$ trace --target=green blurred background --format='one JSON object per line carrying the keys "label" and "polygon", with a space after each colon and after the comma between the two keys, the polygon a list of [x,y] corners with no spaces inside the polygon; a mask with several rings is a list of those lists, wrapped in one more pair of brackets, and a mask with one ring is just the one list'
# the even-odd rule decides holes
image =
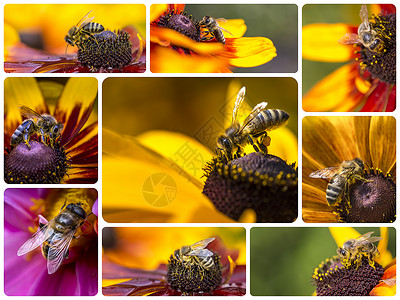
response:
{"label": "green blurred background", "polygon": [[[309,4],[302,7],[302,22],[303,26],[308,24],[317,23],[346,23],[358,27],[361,22],[359,15],[361,4],[339,4],[341,5],[333,4]],[[341,66],[345,65],[348,62],[342,63],[333,63],[319,62],[302,59],[303,75],[303,81],[302,92],[304,94],[315,84],[323,78]],[[370,17],[371,15],[370,5],[367,5]]]}
{"label": "green blurred background", "polygon": [[[310,296],[315,291],[315,287],[311,284],[313,271],[322,261],[335,255],[337,246],[330,233],[328,228],[319,228],[252,228],[250,235],[250,285],[252,295],[277,296]],[[396,255],[396,241],[394,228],[389,228],[389,243],[388,248],[394,258]],[[355,228],[361,235],[374,230],[374,236],[379,236],[380,229],[376,227],[364,227],[362,228]]]}
{"label": "green blurred background", "polygon": [[291,4],[270,4],[266,5],[250,4],[230,4],[226,5],[222,4],[205,5],[199,4],[191,4],[185,6],[185,11],[193,15],[195,19],[199,20],[207,15],[214,18],[237,19],[244,19],[248,29],[244,35],[246,37],[267,37],[272,41],[277,50],[277,56],[271,61],[261,66],[250,68],[235,68],[233,72],[282,72],[293,73],[298,70],[298,9],[297,5]]}
{"label": "green blurred background", "polygon": [[246,100],[252,108],[260,102],[265,101],[269,103],[267,108],[277,108],[287,111],[291,117],[287,126],[297,137],[297,111],[298,107],[297,100],[298,91],[297,82],[292,78],[154,78],[107,78],[103,84],[103,126],[123,134],[135,136],[141,133],[151,130],[160,130],[177,131],[196,138],[213,151],[216,144],[216,137],[205,140],[200,139],[198,134],[202,129],[211,124],[218,135],[226,129],[225,120],[231,121],[233,107],[228,107],[227,99],[236,99],[239,89],[234,91],[231,95],[227,95],[228,86],[233,81],[238,81],[238,87],[246,86]]}

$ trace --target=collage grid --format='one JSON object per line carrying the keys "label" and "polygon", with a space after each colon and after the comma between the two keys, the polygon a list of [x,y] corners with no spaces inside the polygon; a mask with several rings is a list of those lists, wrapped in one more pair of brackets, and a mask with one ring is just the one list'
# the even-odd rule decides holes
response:
{"label": "collage grid", "polygon": [[[253,1],[250,5],[286,5],[295,11],[298,17],[294,21],[298,34],[295,53],[285,53],[295,59],[287,65],[285,71],[278,71],[279,66],[271,64],[271,71],[257,67],[250,73],[244,68],[238,68],[234,72],[243,74],[186,73],[180,72],[174,75],[172,71],[165,73],[152,73],[153,68],[151,50],[154,46],[150,39],[150,27],[147,21],[145,28],[141,33],[145,37],[147,53],[143,61],[138,58],[141,67],[128,65],[129,72],[140,72],[144,70],[144,74],[83,73],[79,74],[28,74],[23,71],[19,74],[2,71],[1,90],[4,96],[2,105],[4,120],[0,124],[5,130],[3,145],[5,152],[1,165],[6,169],[8,151],[14,146],[9,141],[15,129],[7,132],[7,128],[17,128],[16,121],[6,114],[6,110],[10,111],[11,106],[7,106],[7,95],[14,95],[12,99],[19,99],[23,95],[36,95],[38,89],[47,96],[50,102],[41,107],[36,103],[35,110],[42,114],[47,112],[55,117],[57,121],[62,120],[64,132],[68,129],[70,133],[68,139],[63,136],[64,141],[56,133],[48,134],[41,132],[37,134],[38,142],[42,141],[54,149],[60,145],[69,152],[75,168],[86,175],[81,178],[77,174],[70,175],[66,181],[70,180],[69,185],[42,183],[39,190],[37,185],[28,183],[18,192],[16,186],[2,181],[1,186],[5,204],[7,200],[14,205],[18,204],[21,194],[25,193],[32,199],[51,199],[56,198],[69,199],[63,193],[62,189],[69,188],[76,189],[72,197],[81,197],[90,207],[82,206],[85,223],[80,224],[79,233],[90,237],[97,236],[99,241],[97,250],[98,282],[94,285],[98,288],[96,298],[128,292],[117,285],[113,286],[120,278],[111,279],[107,277],[102,278],[102,272],[108,276],[123,271],[114,264],[104,264],[104,254],[110,251],[106,259],[121,265],[133,268],[124,276],[140,276],[142,270],[138,266],[143,265],[145,269],[155,271],[146,273],[145,280],[158,283],[153,285],[149,284],[149,288],[160,291],[160,295],[177,295],[164,287],[160,287],[160,274],[166,274],[166,264],[168,259],[172,262],[180,253],[174,251],[183,251],[182,245],[191,245],[204,252],[209,249],[220,254],[221,264],[224,270],[221,274],[222,278],[217,280],[228,280],[232,274],[233,285],[226,284],[225,289],[214,287],[218,295],[234,296],[236,291],[243,287],[240,282],[245,282],[245,297],[260,296],[311,296],[316,287],[310,284],[313,275],[318,276],[318,271],[301,269],[309,267],[305,262],[315,261],[314,268],[327,256],[336,253],[338,241],[342,244],[347,240],[339,231],[343,230],[348,236],[355,238],[354,233],[346,230],[348,224],[334,222],[332,208],[327,205],[325,197],[327,180],[317,179],[311,179],[307,175],[318,169],[335,166],[332,161],[343,161],[345,157],[359,153],[364,154],[363,159],[368,160],[370,166],[375,168],[379,167],[388,173],[396,174],[396,151],[388,151],[375,145],[372,139],[389,139],[386,145],[396,148],[397,144],[397,122],[389,119],[397,117],[397,110],[390,110],[390,104],[383,104],[387,112],[360,112],[354,113],[339,112],[321,112],[317,109],[309,108],[303,110],[309,102],[305,103],[303,96],[308,89],[315,83],[315,78],[306,81],[307,72],[314,67],[314,62],[303,60],[305,56],[305,50],[304,35],[302,43],[302,28],[306,21],[304,15],[317,14],[310,5],[310,12],[305,12],[305,5],[320,4],[312,1],[295,1],[295,6],[292,2],[283,0],[271,4],[264,1]],[[214,150],[218,136],[230,123],[233,104],[238,97],[238,91],[242,86],[246,86],[246,99],[249,110],[261,101],[269,101],[268,108],[274,109],[279,108],[289,112],[291,119],[297,120],[297,124],[289,123],[284,130],[273,131],[268,136],[271,140],[271,146],[267,146],[270,153],[278,153],[287,147],[297,145],[297,154],[285,153],[282,157],[289,162],[297,162],[298,172],[298,182],[303,183],[298,185],[296,200],[293,210],[299,213],[295,216],[289,215],[289,221],[273,214],[277,221],[263,221],[258,211],[243,210],[234,215],[225,215],[216,211],[210,202],[203,205],[204,198],[194,193],[201,193],[198,187],[199,182],[204,182],[199,166],[204,164],[210,156],[210,149]],[[22,290],[23,286],[7,278],[7,267],[18,265],[21,261],[14,260],[9,264],[7,241],[11,241],[12,236],[8,232],[14,233],[14,241],[18,241],[19,245],[28,236],[26,232],[21,236],[17,236],[19,226],[9,225],[10,220],[16,221],[13,211],[4,204],[1,209],[5,227],[1,230],[0,240],[4,241],[0,257],[5,271],[0,273],[0,285],[5,295],[21,295],[18,290],[12,289],[8,290],[6,285],[11,283]],[[364,125],[369,129],[376,125],[377,135],[371,135],[370,140],[374,147],[371,153],[366,153],[350,147],[360,147],[360,144],[351,145],[347,140],[336,140],[340,154],[331,153],[324,157],[321,153],[325,150],[324,139],[336,134],[348,134],[347,138],[353,138],[357,132],[367,135],[368,133],[357,131]],[[395,255],[397,236],[396,232],[398,221],[389,218],[384,220],[370,221],[355,219],[356,230],[365,234],[374,231],[373,236],[379,235],[379,225],[390,228],[388,233],[389,239],[389,249],[381,253],[387,266]],[[350,120],[351,116],[367,117],[370,116],[381,117],[384,124],[375,124],[373,119],[368,125],[366,119],[357,123],[350,129],[346,126],[354,121],[345,121],[338,125],[332,118],[345,116]],[[321,210],[308,210],[304,208],[305,194],[309,197],[310,190],[305,190],[304,183],[312,187],[314,180],[320,181],[314,186],[316,195],[324,197],[317,203],[310,203]],[[166,180],[165,202],[154,204],[154,195],[151,191],[155,182],[160,182]],[[75,104],[80,107],[77,116],[71,111],[75,108],[68,105],[73,101],[67,89],[68,85],[72,89],[85,90],[82,94],[83,100]],[[91,155],[89,161],[80,160],[79,151],[74,147],[79,147],[81,142],[86,144],[87,149],[91,149]],[[13,91],[19,87],[12,82],[14,78],[22,82],[26,86],[36,85],[32,91],[25,91],[20,94]],[[67,207],[68,200],[58,201],[50,215],[54,216]],[[145,200],[147,205],[157,208],[152,210],[145,210],[143,204],[136,207],[129,201],[138,197]],[[63,279],[73,285],[78,268],[66,272]],[[195,6],[203,4],[197,18],[205,14],[202,10],[208,6],[199,1],[185,1],[189,7],[195,10]],[[150,6],[160,2],[148,1],[145,4],[145,20],[153,19]],[[32,257],[36,268],[43,266],[44,260],[39,250]],[[132,166],[126,158],[134,151],[144,162],[139,160],[137,166]],[[44,224],[49,220],[38,217],[43,210],[38,209],[30,212],[37,223]],[[33,268],[19,274],[14,270],[10,278],[21,279],[29,275]],[[191,207],[187,206],[181,200],[185,197],[198,200],[199,205]],[[10,0],[4,3],[1,13],[4,21],[7,18],[5,5],[20,4],[20,2]],[[3,21],[2,40],[7,44],[6,36],[9,29],[7,23]],[[46,274],[38,281],[30,279],[24,285],[46,283]],[[312,129],[322,127],[320,132],[305,136],[304,128]],[[339,66],[335,63],[317,75],[321,78],[323,73],[327,74]],[[322,126],[343,126],[338,133],[331,134],[330,129]],[[74,255],[82,255],[82,251],[75,254],[72,247],[67,257],[61,260],[75,259]],[[243,4],[243,2],[231,1],[218,1],[220,7],[231,4]],[[146,176],[129,177],[132,170],[126,167],[131,167],[138,173],[143,172]],[[58,289],[45,291],[38,290],[39,295],[60,293]],[[179,175],[179,179],[168,182],[168,172]],[[320,151],[305,153],[306,149],[313,146],[321,147]],[[234,265],[229,261],[233,258],[237,260],[236,273],[230,269]],[[86,120],[80,129],[72,126],[80,120]],[[120,3],[127,5],[139,5],[144,3],[139,1]],[[138,295],[150,293],[148,289],[137,289]],[[396,181],[391,180],[388,189],[395,189],[397,185]],[[86,4],[109,4],[102,1],[87,1]],[[86,270],[80,276],[86,276],[85,281],[93,274]],[[208,239],[212,234],[222,236],[215,241]],[[97,163],[98,179],[92,179],[97,176],[92,172]],[[86,290],[84,295],[92,295],[96,294],[93,290]],[[131,251],[136,247],[141,255],[133,255]],[[93,258],[82,256],[88,262],[90,268]],[[176,188],[176,183],[183,189],[183,197]],[[217,104],[211,99],[216,95],[221,99]],[[355,23],[359,17],[358,10],[353,9],[350,13],[356,12]],[[348,207],[340,207],[336,214],[349,209]],[[391,134],[381,133],[382,128],[392,131]],[[376,159],[371,156],[376,152],[383,157]],[[208,264],[218,265],[216,256],[212,256],[214,261]],[[317,104],[321,107],[325,104],[329,106],[331,98],[324,103]],[[169,123],[168,117],[175,113],[173,122]],[[364,3],[356,0],[354,6],[359,7]],[[8,54],[5,47],[1,47],[5,58]],[[191,105],[183,102],[190,95]],[[164,149],[162,155],[156,151],[157,147]],[[327,216],[325,220],[330,221],[321,221],[317,216]],[[168,133],[160,133],[154,131],[161,128]],[[129,187],[129,191],[121,192],[123,186]],[[374,164],[378,161],[384,163],[385,167]],[[321,16],[317,16],[314,22],[321,22]],[[286,99],[297,99],[297,102],[286,104],[291,101]],[[120,161],[110,159],[111,156],[119,157]],[[16,252],[20,246],[13,246],[12,251]],[[171,95],[161,96],[169,89]],[[98,150],[92,143],[98,140]],[[190,285],[195,279],[190,279],[185,285]],[[153,99],[153,104],[148,101],[141,101],[149,98]],[[394,197],[394,211],[398,207]],[[267,215],[265,220],[271,220],[271,214]],[[35,83],[30,82],[32,77],[37,79]],[[4,181],[8,180],[5,170],[4,175]],[[57,235],[52,234],[52,239],[58,239]],[[386,281],[388,286],[392,286],[393,282]],[[101,290],[104,285],[112,288]],[[391,99],[392,90],[386,98]],[[147,286],[142,281],[138,286]],[[335,4],[346,4],[336,0]],[[293,63],[298,65],[296,69],[292,67]],[[152,154],[147,158],[149,148]],[[329,233],[328,227],[335,227]],[[348,144],[348,149],[340,150]],[[142,243],[132,243],[136,239]],[[293,289],[287,287],[288,284],[293,285]],[[232,219],[241,222],[231,223]],[[375,243],[374,237],[368,239]],[[151,252],[146,259],[147,250]],[[119,248],[112,251],[116,244]],[[317,247],[321,252],[312,250]],[[96,13],[96,22],[100,19]],[[32,103],[28,102],[23,106],[28,106]],[[29,119],[35,117],[23,115]],[[293,136],[298,140],[292,142]],[[315,161],[309,158],[314,155]],[[33,149],[35,141],[31,141]],[[262,223],[256,225],[255,220]],[[20,124],[23,120],[19,115]],[[137,144],[138,138],[142,145]],[[20,207],[20,209],[33,209],[29,208]],[[30,233],[35,233],[34,227]],[[50,274],[49,262],[47,268]],[[145,64],[146,70],[141,69]],[[73,50],[69,46],[68,52]],[[50,70],[53,66],[46,66]],[[172,132],[179,132],[175,136]],[[13,217],[8,220],[7,215]],[[326,110],[335,110],[328,107]],[[97,203],[99,208],[94,209]],[[33,2],[37,4],[46,2]],[[337,157],[332,159],[329,155]],[[121,200],[119,204],[115,199]],[[76,243],[77,250],[80,245]],[[328,15],[328,20],[333,15]],[[203,152],[206,147],[208,152]],[[195,186],[196,191],[190,186]],[[39,208],[40,203],[35,203]],[[82,110],[82,106],[88,110]],[[284,136],[284,140],[278,137]],[[151,217],[147,217],[150,211]],[[78,79],[79,83],[73,82]],[[283,218],[288,217],[285,213]],[[16,105],[21,106],[21,102]],[[305,144],[305,139],[309,145]],[[164,211],[160,208],[165,207]]]}

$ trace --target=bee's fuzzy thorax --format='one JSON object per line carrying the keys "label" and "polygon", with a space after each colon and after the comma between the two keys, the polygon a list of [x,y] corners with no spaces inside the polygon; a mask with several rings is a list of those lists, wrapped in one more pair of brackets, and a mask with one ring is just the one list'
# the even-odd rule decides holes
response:
{"label": "bee's fuzzy thorax", "polygon": [[316,284],[316,296],[367,296],[375,286],[379,283],[384,272],[384,270],[382,266],[375,262],[375,268],[371,267],[367,259],[363,259],[359,266],[353,265],[349,268],[344,267],[339,258],[337,256],[324,260],[317,268],[315,268],[312,277],[314,286]]}
{"label": "bee's fuzzy thorax", "polygon": [[21,143],[14,147],[9,153],[5,155],[4,168],[4,178],[7,183],[29,183],[33,184],[56,183],[61,183],[61,182],[69,167],[70,163],[63,148],[57,143],[52,147],[49,146],[34,140],[29,141],[30,149],[28,147],[25,143]]}
{"label": "bee's fuzzy thorax", "polygon": [[84,66],[96,71],[101,68],[106,69],[120,69],[128,65],[132,60],[132,44],[130,40],[130,35],[126,31],[118,30],[113,32],[107,30],[93,35],[93,37],[83,41],[78,47],[78,61]]}
{"label": "bee's fuzzy thorax", "polygon": [[254,152],[234,160],[227,163],[216,157],[204,167],[206,180],[203,192],[213,203],[217,209],[232,219],[238,221],[242,214],[247,209],[251,209],[255,211],[257,218],[256,222],[293,222],[297,216],[297,206],[298,184],[297,169],[293,165],[289,165],[284,161],[278,157],[260,152]]}
{"label": "bee's fuzzy thorax", "polygon": [[168,262],[166,279],[171,288],[180,292],[184,295],[193,295],[206,294],[211,292],[217,288],[222,284],[222,266],[220,257],[216,252],[212,257],[214,264],[210,269],[206,270],[193,258],[191,262],[187,262],[185,263],[179,260],[172,254]]}

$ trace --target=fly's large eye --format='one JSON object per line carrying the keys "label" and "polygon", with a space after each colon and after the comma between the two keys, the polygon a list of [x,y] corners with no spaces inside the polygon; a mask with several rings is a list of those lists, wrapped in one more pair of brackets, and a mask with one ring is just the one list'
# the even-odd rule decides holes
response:
{"label": "fly's large eye", "polygon": [[83,209],[83,208],[77,205],[74,205],[73,212],[80,216],[83,219],[87,218],[86,217],[86,213]]}

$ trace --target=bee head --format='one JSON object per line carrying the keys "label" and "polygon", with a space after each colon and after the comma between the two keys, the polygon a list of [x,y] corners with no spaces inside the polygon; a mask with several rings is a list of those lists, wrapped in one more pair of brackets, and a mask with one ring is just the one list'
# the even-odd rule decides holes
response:
{"label": "bee head", "polygon": [[60,122],[57,123],[51,128],[50,133],[50,137],[54,139],[58,137],[61,133],[64,127],[64,125]]}
{"label": "bee head", "polygon": [[204,16],[202,20],[199,22],[201,24],[199,25],[203,25],[207,26],[211,24],[211,19],[212,21],[211,17],[207,16]]}
{"label": "bee head", "polygon": [[67,205],[66,209],[71,211],[83,219],[86,219],[86,213],[84,209],[82,208],[80,204],[71,203]]}
{"label": "bee head", "polygon": [[68,32],[64,39],[65,39],[65,40],[69,45],[74,46],[74,42],[73,37],[75,34],[76,30],[76,26],[73,26]]}
{"label": "bee head", "polygon": [[338,248],[337,250],[337,254],[338,254],[340,258],[347,258],[349,252],[347,251],[343,248]]}
{"label": "bee head", "polygon": [[230,139],[225,135],[220,135],[217,140],[217,145],[221,148],[227,152],[232,152],[232,149],[233,147],[231,139]]}

